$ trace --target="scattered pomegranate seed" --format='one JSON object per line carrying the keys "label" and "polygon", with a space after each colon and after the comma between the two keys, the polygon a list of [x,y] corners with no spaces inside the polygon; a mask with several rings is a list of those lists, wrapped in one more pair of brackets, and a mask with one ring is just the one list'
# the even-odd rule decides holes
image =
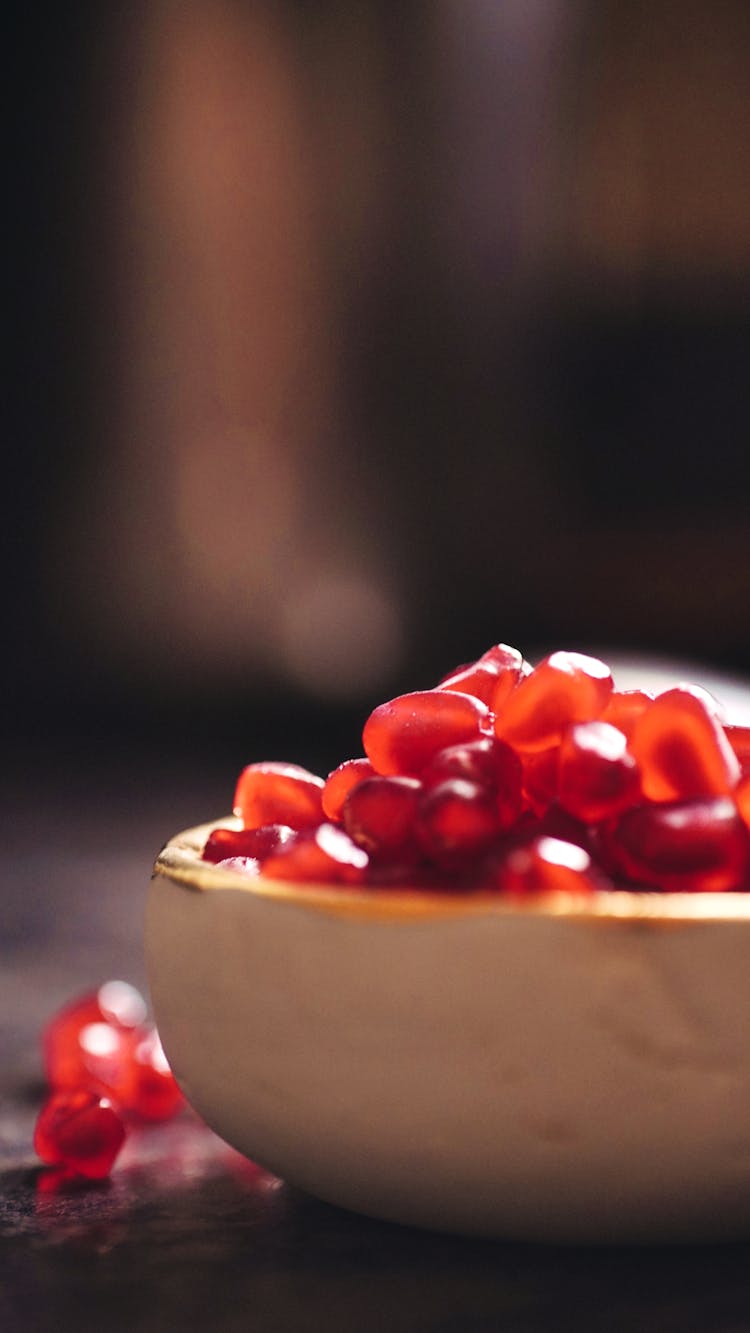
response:
{"label": "scattered pomegranate seed", "polygon": [[635,760],[628,750],[625,734],[606,722],[589,722],[572,725],[564,735],[560,747],[557,775],[558,801],[561,807],[580,820],[589,823],[596,823],[619,814],[639,801],[640,791],[639,773]]}
{"label": "scattered pomegranate seed", "polygon": [[573,652],[556,652],[548,657],[528,676],[524,678],[508,698],[502,711],[497,714],[495,725],[496,734],[521,752],[536,752],[551,747],[559,742],[563,729],[570,723],[597,719],[605,709],[613,690],[613,681],[608,667],[597,659]]}
{"label": "scattered pomegranate seed", "polygon": [[169,1066],[156,1029],[152,1028],[134,1040],[131,1052],[131,1082],[124,1108],[143,1119],[159,1121],[171,1118],[183,1104],[183,1096]]}
{"label": "scattered pomegranate seed", "polygon": [[362,781],[349,792],[344,808],[343,824],[349,836],[374,859],[397,857],[401,859],[416,859],[418,854],[414,834],[415,819],[422,786],[419,780],[401,777],[373,776]]}
{"label": "scattered pomegranate seed", "polygon": [[37,1120],[34,1135],[34,1148],[38,1156],[46,1163],[65,1166],[90,1179],[102,1179],[109,1174],[125,1139],[125,1129],[122,1119],[108,1099],[96,1092],[85,1089],[54,1093],[44,1105]]}
{"label": "scattered pomegranate seed", "polygon": [[234,797],[234,814],[241,818],[246,828],[252,829],[271,824],[289,825],[296,830],[313,827],[319,823],[323,817],[321,796],[324,784],[321,778],[296,765],[269,761],[251,764],[244,769],[239,778]]}
{"label": "scattered pomegranate seed", "polygon": [[741,776],[739,762],[719,722],[707,702],[708,696],[701,697],[694,690],[678,687],[659,695],[635,722],[629,748],[640,766],[643,794],[648,800],[656,802],[680,800],[703,796],[728,794]]}
{"label": "scattered pomegranate seed", "polygon": [[274,823],[255,828],[246,828],[239,830],[216,828],[209,835],[202,852],[203,859],[212,862],[224,861],[228,859],[251,858],[261,862],[269,855],[294,836],[294,830],[288,825]]}
{"label": "scattered pomegranate seed", "polygon": [[39,1115],[33,1144],[42,1160],[58,1167],[65,1177],[102,1178],[108,1174],[125,1137],[124,1116],[158,1121],[171,1117],[183,1103],[182,1095],[170,1070],[155,1028],[145,1024],[146,1006],[138,991],[127,983],[115,980],[67,1004],[47,1025],[42,1035],[45,1066],[52,1093]]}
{"label": "scattered pomegranate seed", "polygon": [[85,994],[68,1003],[46,1026],[42,1035],[43,1057],[47,1082],[55,1089],[76,1088],[93,1082],[100,1090],[111,1090],[112,1080],[116,1083],[118,1066],[126,1056],[129,1035],[144,1022],[147,1013],[144,999],[134,987],[125,982],[117,980],[106,983],[98,991]]}
{"label": "scattered pomegranate seed", "polygon": [[417,777],[438,751],[448,746],[477,739],[489,727],[491,715],[486,705],[469,695],[447,690],[434,690],[407,694],[382,704],[373,711],[365,724],[363,738],[366,753],[378,774]]}
{"label": "scattered pomegranate seed", "polygon": [[322,823],[315,828],[303,830],[264,862],[263,871],[265,876],[276,879],[324,883],[335,882],[347,884],[362,883],[369,861],[367,853],[355,844],[344,830],[330,823]]}
{"label": "scattered pomegranate seed", "polygon": [[375,771],[369,760],[364,758],[346,760],[330,773],[323,788],[322,799],[323,811],[327,819],[335,823],[342,821],[344,804],[351,789],[364,779],[373,776]]}

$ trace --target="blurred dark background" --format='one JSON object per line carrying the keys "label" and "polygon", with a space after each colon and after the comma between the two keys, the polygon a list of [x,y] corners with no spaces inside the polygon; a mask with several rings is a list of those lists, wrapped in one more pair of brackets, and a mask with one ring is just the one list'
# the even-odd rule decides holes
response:
{"label": "blurred dark background", "polygon": [[380,697],[425,685],[499,639],[519,645],[640,649],[696,657],[728,670],[750,670],[750,303],[750,8],[745,2],[438,0],[434,3],[139,0],[130,4],[14,8],[9,74],[16,122],[9,209],[13,217],[9,432],[3,494],[6,742],[15,757],[144,747],[240,763],[259,756],[331,760],[356,751],[361,720]]}

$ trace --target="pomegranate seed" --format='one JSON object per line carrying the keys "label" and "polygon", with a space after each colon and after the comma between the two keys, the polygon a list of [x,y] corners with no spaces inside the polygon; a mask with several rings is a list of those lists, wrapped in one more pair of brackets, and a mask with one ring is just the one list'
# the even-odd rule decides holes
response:
{"label": "pomegranate seed", "polygon": [[750,829],[750,773],[742,778],[737,787],[734,794],[737,807],[743,819]]}
{"label": "pomegranate seed", "polygon": [[570,723],[594,720],[604,711],[613,690],[612,677],[608,667],[597,659],[573,652],[556,652],[548,657],[528,676],[524,678],[508,698],[502,711],[496,715],[495,734],[522,752],[535,752],[549,748],[558,743],[564,727]]}
{"label": "pomegranate seed", "polygon": [[90,1179],[102,1179],[109,1174],[125,1139],[125,1128],[121,1118],[108,1099],[93,1091],[80,1089],[75,1091],[54,1093],[44,1105],[38,1117],[34,1133],[34,1148],[39,1157],[46,1163],[65,1166]]}
{"label": "pomegranate seed", "polygon": [[479,661],[471,664],[463,668],[443,679],[436,688],[441,691],[453,691],[469,695],[489,706],[496,685],[500,674],[499,670],[490,664]]}
{"label": "pomegranate seed", "polygon": [[261,872],[261,862],[256,858],[245,856],[225,857],[214,863],[219,867],[251,877],[257,877]]}
{"label": "pomegranate seed", "polygon": [[375,771],[368,759],[359,758],[345,761],[330,773],[324,785],[322,796],[323,811],[327,819],[334,823],[342,821],[344,804],[350,790],[363,779],[373,776]]}
{"label": "pomegranate seed", "polygon": [[583,847],[593,857],[593,845],[591,832],[588,826],[565,810],[556,802],[552,802],[537,822],[539,834]]}
{"label": "pomegranate seed", "polygon": [[518,679],[525,675],[530,674],[533,669],[532,665],[524,659],[523,655],[515,648],[502,642],[492,646],[482,654],[478,660],[482,663],[488,663],[496,666],[502,671],[511,673]]}
{"label": "pomegranate seed", "polygon": [[558,800],[561,807],[583,822],[595,823],[616,815],[638,802],[640,794],[640,782],[636,762],[628,750],[625,734],[606,722],[590,722],[574,725],[564,734],[560,747],[558,770]]}
{"label": "pomegranate seed", "polygon": [[400,777],[373,776],[364,780],[350,791],[344,807],[344,826],[350,837],[374,859],[408,858],[412,852],[415,860],[418,854],[414,838],[414,824],[421,787],[419,780]]}
{"label": "pomegranate seed", "polygon": [[653,701],[654,696],[646,691],[636,689],[627,691],[614,691],[602,715],[600,720],[614,726],[630,739],[636,721],[645,710]]}
{"label": "pomegranate seed", "polygon": [[[204,858],[250,875],[322,883],[408,883],[441,889],[493,883],[522,892],[547,888],[607,886],[604,870],[638,887],[704,889],[746,887],[750,840],[750,727],[725,726],[716,701],[699,686],[681,686],[654,698],[644,690],[615,691],[609,668],[598,659],[571,652],[553,652],[534,669],[514,648],[498,643],[475,660],[449,673],[436,689],[399,696],[374,709],[364,727],[365,758],[346,760],[322,780],[290,763],[253,763],[241,773],[234,802],[244,830],[215,829],[205,844]],[[95,1028],[100,1016],[94,1014],[80,1028]]]}
{"label": "pomegranate seed", "polygon": [[281,824],[268,824],[260,827],[237,830],[222,828],[212,830],[203,849],[202,856],[204,860],[216,863],[227,859],[252,858],[260,862],[294,836],[294,830],[290,826]]}
{"label": "pomegranate seed", "polygon": [[323,817],[321,795],[324,785],[323,780],[297,765],[269,761],[248,765],[239,776],[234,799],[234,814],[241,818],[246,828],[256,828],[272,824],[288,825],[296,830],[315,826]]}
{"label": "pomegranate seed", "polygon": [[212,829],[202,850],[203,861],[226,861],[230,856],[235,860],[251,857],[258,862],[263,860],[294,836],[294,829],[287,824],[265,824],[256,829]]}
{"label": "pomegranate seed", "polygon": [[719,796],[675,803],[645,805],[625,813],[614,829],[603,833],[604,850],[619,873],[637,884],[667,891],[722,891],[742,888],[746,879],[750,857],[750,837],[733,801],[727,797]]}
{"label": "pomegranate seed", "polygon": [[78,997],[63,1008],[46,1026],[42,1035],[43,1058],[47,1080],[54,1089],[74,1088],[93,1083],[105,1090],[118,1081],[118,1068],[127,1057],[129,1033],[142,1024],[146,1016],[146,1003],[135,988],[123,981],[110,981],[96,991]]}
{"label": "pomegranate seed", "polygon": [[531,809],[538,816],[542,816],[557,796],[559,753],[560,746],[556,745],[547,749],[524,755],[522,770],[523,794]]}
{"label": "pomegranate seed", "polygon": [[445,888],[442,882],[436,883],[436,869],[425,861],[414,860],[412,847],[404,859],[372,860],[368,869],[366,879],[367,884],[376,887],[423,889]]}
{"label": "pomegranate seed", "polygon": [[516,649],[504,644],[493,645],[479,660],[480,665],[491,664],[498,668],[496,682],[489,701],[492,711],[499,711],[504,705],[507,699],[521,681],[532,672],[533,668]]}
{"label": "pomegranate seed", "polygon": [[727,738],[740,764],[741,773],[743,777],[750,774],[750,726],[744,726],[725,724],[724,730]]}
{"label": "pomegranate seed", "polygon": [[355,844],[344,830],[330,823],[321,823],[318,827],[301,831],[289,842],[268,858],[263,867],[264,876],[275,879],[323,883],[336,882],[350,884],[362,883],[369,860],[367,853]]}
{"label": "pomegranate seed", "polygon": [[440,682],[438,690],[452,690],[472,695],[487,705],[495,708],[502,704],[522,677],[525,664],[521,654],[515,649],[500,643],[487,651],[477,661],[456,669]]}
{"label": "pomegranate seed", "polygon": [[494,790],[497,800],[497,811],[500,831],[507,831],[517,822],[522,806],[522,766],[520,758],[511,747],[491,735],[469,743],[447,747],[438,752],[422,772],[422,783],[431,787],[452,778],[460,778]]}
{"label": "pomegranate seed", "polygon": [[438,751],[448,746],[477,739],[489,727],[491,715],[486,705],[469,695],[446,690],[416,692],[398,697],[377,707],[371,714],[364,727],[363,738],[365,751],[377,773],[388,776],[397,775],[417,777]]}
{"label": "pomegranate seed", "polygon": [[579,845],[548,836],[538,836],[528,843],[515,848],[501,864],[499,878],[501,889],[512,894],[525,894],[555,891],[586,893],[608,886],[594,867],[587,851]]}
{"label": "pomegranate seed", "polygon": [[131,1081],[124,1107],[142,1119],[159,1121],[171,1118],[183,1105],[182,1094],[168,1064],[156,1029],[152,1028],[134,1040],[131,1052]]}
{"label": "pomegranate seed", "polygon": [[643,795],[650,801],[665,802],[711,795],[722,795],[731,791],[740,777],[739,762],[719,722],[704,697],[690,689],[679,687],[660,694],[636,721],[629,747],[641,770]]}
{"label": "pomegranate seed", "polygon": [[489,847],[500,831],[497,797],[493,790],[461,778],[452,778],[426,790],[420,801],[416,832],[425,854],[439,866],[453,866],[472,858]]}

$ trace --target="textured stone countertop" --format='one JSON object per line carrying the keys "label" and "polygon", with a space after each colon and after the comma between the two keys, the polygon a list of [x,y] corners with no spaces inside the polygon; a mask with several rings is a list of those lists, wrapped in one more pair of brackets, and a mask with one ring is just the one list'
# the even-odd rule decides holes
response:
{"label": "textured stone countertop", "polygon": [[468,1240],[413,1231],[351,1215],[296,1192],[239,1158],[190,1116],[133,1135],[109,1182],[55,1193],[31,1150],[33,1120],[42,1092],[36,1034],[58,1003],[113,975],[143,984],[142,918],[152,858],[167,835],[221,810],[227,801],[219,775],[155,770],[153,766],[64,767],[43,782],[17,773],[3,794],[5,859],[0,924],[0,1328],[27,1333],[191,1329],[369,1333],[386,1328],[407,1333],[487,1333],[491,1330],[632,1333],[746,1333],[750,1328],[750,1245],[679,1248],[560,1249]]}

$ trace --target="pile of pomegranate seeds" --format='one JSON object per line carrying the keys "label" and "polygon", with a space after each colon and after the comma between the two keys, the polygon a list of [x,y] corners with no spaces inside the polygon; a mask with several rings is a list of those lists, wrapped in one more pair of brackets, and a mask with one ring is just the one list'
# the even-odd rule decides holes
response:
{"label": "pile of pomegranate seeds", "polygon": [[112,981],[66,1005],[46,1026],[42,1038],[45,1072],[51,1092],[37,1119],[34,1136],[35,1151],[45,1163],[67,1169],[70,1173],[98,1180],[108,1175],[126,1137],[126,1123],[131,1120],[161,1121],[173,1116],[183,1103],[182,1095],[170,1071],[155,1028],[146,1022],[146,1004],[137,990],[126,982]]}
{"label": "pile of pomegranate seeds", "polygon": [[750,890],[750,728],[724,724],[716,701],[700,687],[682,684],[655,697],[643,690],[617,691],[606,663],[575,652],[554,652],[533,669],[514,648],[501,644],[447,676],[434,688],[400,696],[376,707],[364,725],[364,757],[345,760],[324,780],[294,765],[270,762],[250,764],[239,777],[233,807],[242,829],[215,828],[203,848],[203,859],[255,875],[290,881],[462,891],[480,889],[520,895],[555,890],[586,893],[615,887],[668,892]]}

